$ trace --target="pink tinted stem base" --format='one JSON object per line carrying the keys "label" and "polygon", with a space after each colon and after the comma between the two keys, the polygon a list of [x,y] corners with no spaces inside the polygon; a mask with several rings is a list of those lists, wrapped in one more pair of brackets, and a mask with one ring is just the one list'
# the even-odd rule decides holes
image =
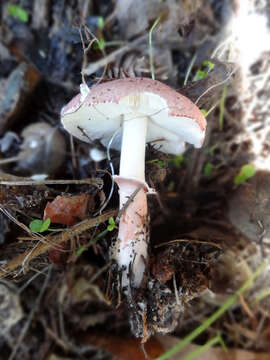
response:
{"label": "pink tinted stem base", "polygon": [[[120,202],[120,211],[128,200],[132,199],[127,205],[120,219],[118,236],[116,244],[113,250],[113,257],[122,273],[122,287],[130,288],[130,286],[139,287],[143,278],[148,257],[147,248],[148,250],[149,228],[147,209],[147,197],[148,187],[146,183],[133,178],[129,178],[121,176],[115,176],[114,179],[119,188]],[[139,188],[140,188],[139,192],[133,198],[134,192]]]}

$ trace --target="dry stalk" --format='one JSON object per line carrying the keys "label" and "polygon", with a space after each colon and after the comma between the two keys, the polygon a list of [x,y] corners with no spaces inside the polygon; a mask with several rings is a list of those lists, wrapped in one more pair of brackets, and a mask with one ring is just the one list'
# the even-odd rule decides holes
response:
{"label": "dry stalk", "polygon": [[52,236],[47,237],[48,242],[41,242],[37,244],[34,248],[23,253],[17,256],[9,261],[5,264],[0,267],[0,278],[9,275],[14,271],[20,266],[22,266],[22,270],[25,270],[25,265],[38,256],[44,253],[53,247],[71,239],[72,238],[77,236],[93,227],[105,222],[111,217],[117,216],[118,210],[111,210],[97,217],[93,218],[87,219],[77,224],[63,232],[59,234]]}
{"label": "dry stalk", "polygon": [[12,175],[1,173],[0,176],[0,185],[13,186],[28,186],[26,185],[32,186],[37,185],[35,186],[46,185],[80,185],[85,184],[92,185],[100,189],[103,187],[103,183],[102,179],[98,178],[88,178],[77,180],[46,180],[46,179],[38,181],[34,180],[30,178],[17,177]]}

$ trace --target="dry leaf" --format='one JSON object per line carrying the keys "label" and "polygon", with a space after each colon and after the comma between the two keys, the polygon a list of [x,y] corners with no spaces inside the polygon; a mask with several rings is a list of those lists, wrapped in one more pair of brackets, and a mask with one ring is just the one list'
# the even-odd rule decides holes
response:
{"label": "dry leaf", "polygon": [[89,195],[83,194],[72,196],[58,196],[51,202],[47,203],[46,207],[44,211],[44,220],[50,218],[52,223],[57,223],[65,225],[74,225],[85,218],[87,215],[89,207],[93,207],[93,198]]}

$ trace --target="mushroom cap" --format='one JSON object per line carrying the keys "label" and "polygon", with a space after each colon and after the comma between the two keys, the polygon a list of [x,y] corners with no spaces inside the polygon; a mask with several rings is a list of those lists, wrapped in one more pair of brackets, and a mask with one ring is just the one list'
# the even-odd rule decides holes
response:
{"label": "mushroom cap", "polygon": [[111,147],[120,151],[121,145],[122,130],[121,125],[126,114],[130,120],[130,115],[134,114],[134,118],[143,116],[149,118],[146,142],[153,142],[158,145],[158,150],[172,154],[177,154],[183,152],[185,142],[191,143],[198,148],[202,145],[204,138],[206,126],[206,120],[198,107],[187,98],[159,81],[148,78],[125,78],[102,83],[92,87],[87,93],[83,91],[72,99],[61,111],[61,120],[66,130],[74,136],[84,141],[89,142],[99,139],[106,146],[109,142],[113,134],[116,134]]}

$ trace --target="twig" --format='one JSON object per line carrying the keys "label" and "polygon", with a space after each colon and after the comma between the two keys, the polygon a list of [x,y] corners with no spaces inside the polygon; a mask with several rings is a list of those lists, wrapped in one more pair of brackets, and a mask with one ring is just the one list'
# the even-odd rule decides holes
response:
{"label": "twig", "polygon": [[239,300],[242,306],[242,307],[248,316],[252,319],[256,318],[255,317],[254,313],[252,311],[245,300],[242,294],[239,295]]}
{"label": "twig", "polygon": [[48,237],[49,242],[44,243],[44,242],[37,244],[37,246],[29,252],[27,251],[19,255],[0,267],[0,278],[4,276],[9,275],[11,271],[13,271],[23,264],[25,264],[26,257],[28,262],[40,255],[44,253],[54,246],[66,241],[75,236],[77,236],[95,226],[99,224],[107,221],[110,217],[114,217],[118,212],[117,210],[111,210],[106,213],[95,218],[88,219],[81,222],[68,229],[60,234],[53,236]]}
{"label": "twig", "polygon": [[64,351],[68,352],[69,348],[68,344],[67,344],[60,338],[58,336],[52,329],[48,327],[44,318],[41,318],[40,321],[42,324],[44,328],[44,329],[49,336],[50,338],[54,340],[56,344],[63,348]]}
{"label": "twig", "polygon": [[[89,178],[77,180],[44,180],[38,181],[26,178],[22,180],[0,180],[0,185],[13,186],[21,186],[32,185],[30,186],[37,185],[55,185],[60,184],[58,185],[73,184],[79,185],[83,184],[87,184],[95,186],[99,188],[100,190],[103,186],[103,182],[102,179],[97,178],[91,179],[93,178]],[[3,179],[3,177],[0,178]],[[5,176],[4,179],[6,178]]]}
{"label": "twig", "polygon": [[116,218],[115,223],[119,223],[120,219],[124,212],[133,200],[138,193],[143,187],[143,185],[142,185],[138,187],[131,195],[122,207],[119,212]]}

